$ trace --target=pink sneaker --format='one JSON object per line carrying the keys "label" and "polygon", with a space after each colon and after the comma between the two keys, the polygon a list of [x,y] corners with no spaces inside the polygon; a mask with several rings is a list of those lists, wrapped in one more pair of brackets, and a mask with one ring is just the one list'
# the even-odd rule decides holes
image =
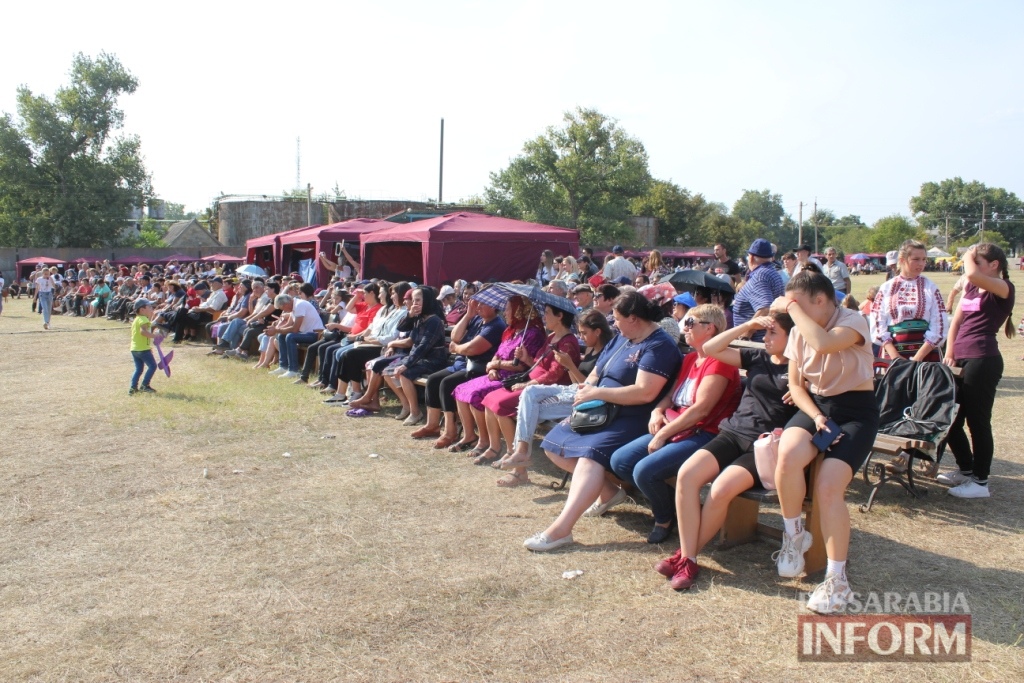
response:
{"label": "pink sneaker", "polygon": [[675,575],[679,568],[679,563],[681,559],[681,550],[677,550],[673,555],[666,559],[659,561],[654,567],[655,571],[661,574],[667,578],[671,578]]}
{"label": "pink sneaker", "polygon": [[671,577],[671,585],[674,590],[680,591],[690,588],[697,578],[699,571],[698,565],[693,561],[686,557],[679,565],[678,571]]}

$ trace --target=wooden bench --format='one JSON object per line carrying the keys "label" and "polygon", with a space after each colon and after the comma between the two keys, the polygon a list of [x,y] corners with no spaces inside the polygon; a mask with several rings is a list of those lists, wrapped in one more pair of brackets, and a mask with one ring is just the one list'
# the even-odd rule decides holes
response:
{"label": "wooden bench", "polygon": [[[944,441],[937,444],[930,441],[882,434],[877,434],[868,459],[863,469],[864,480],[871,488],[867,502],[859,506],[860,512],[869,512],[878,491],[886,482],[894,481],[898,483],[915,499],[922,497],[928,491],[916,487],[915,476],[933,477],[938,473],[939,457],[944,446]],[[873,459],[874,454],[885,456],[887,460]]]}
{"label": "wooden bench", "polygon": [[[761,535],[781,541],[784,530],[759,522],[760,508],[761,503],[778,503],[778,492],[761,489],[750,489],[731,501],[725,521],[719,534],[719,547],[726,548],[757,540]],[[810,574],[823,570],[827,563],[825,543],[821,529],[819,513],[814,500],[814,489],[818,471],[824,456],[820,453],[807,469],[807,494],[803,504],[803,510],[805,517],[804,527],[812,534],[813,544],[805,555],[805,573]]]}

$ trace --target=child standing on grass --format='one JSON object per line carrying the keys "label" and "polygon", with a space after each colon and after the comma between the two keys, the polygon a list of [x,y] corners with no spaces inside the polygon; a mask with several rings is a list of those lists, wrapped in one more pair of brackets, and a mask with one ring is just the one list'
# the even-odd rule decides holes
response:
{"label": "child standing on grass", "polygon": [[[135,366],[135,371],[132,377],[129,396],[138,392],[147,393],[157,393],[150,385],[151,380],[156,370],[156,363],[152,351],[152,346],[150,340],[158,337],[151,329],[151,323],[150,319],[154,312],[152,301],[143,298],[135,301],[133,307],[136,314],[131,327],[131,352]],[[146,371],[140,388],[138,383],[145,365]]]}

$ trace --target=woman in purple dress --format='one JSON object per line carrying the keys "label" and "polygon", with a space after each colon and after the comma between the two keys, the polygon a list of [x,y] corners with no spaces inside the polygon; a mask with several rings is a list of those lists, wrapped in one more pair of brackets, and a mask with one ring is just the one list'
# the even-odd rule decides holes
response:
{"label": "woman in purple dress", "polygon": [[[459,385],[454,391],[460,421],[463,428],[463,436],[459,446],[477,442],[477,446],[468,455],[475,459],[481,458],[490,447],[487,437],[483,399],[490,392],[502,387],[502,380],[514,374],[528,370],[529,366],[521,361],[522,356],[535,357],[546,339],[542,320],[527,299],[514,295],[506,303],[504,316],[507,326],[502,336],[502,340],[493,358],[486,364],[486,374]],[[517,351],[522,346],[524,351]]]}

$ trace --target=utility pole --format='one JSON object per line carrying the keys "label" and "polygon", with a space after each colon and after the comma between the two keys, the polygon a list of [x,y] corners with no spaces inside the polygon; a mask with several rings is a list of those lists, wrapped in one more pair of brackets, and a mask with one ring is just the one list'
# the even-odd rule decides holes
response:
{"label": "utility pole", "polygon": [[296,179],[295,188],[299,188],[301,185],[301,138],[297,136],[296,143]]}
{"label": "utility pole", "polygon": [[980,227],[979,238],[979,242],[983,241],[985,227],[987,207],[987,200],[983,200],[983,207]]}
{"label": "utility pole", "polygon": [[311,215],[311,184],[307,183],[307,226],[312,225]]}
{"label": "utility pole", "polygon": [[440,124],[440,143],[439,166],[439,186],[437,202],[439,206],[443,203],[443,166],[444,144],[444,120],[442,116]]}
{"label": "utility pole", "polygon": [[815,198],[813,211],[812,216],[812,222],[814,226],[815,240],[815,254],[819,253],[818,235],[817,216],[817,203]]}
{"label": "utility pole", "polygon": [[798,241],[797,247],[801,246],[803,242],[802,231],[802,214],[803,204],[802,200],[799,204],[798,221]]}
{"label": "utility pole", "polygon": [[945,216],[945,249],[948,254],[949,244],[949,218],[948,213]]}

